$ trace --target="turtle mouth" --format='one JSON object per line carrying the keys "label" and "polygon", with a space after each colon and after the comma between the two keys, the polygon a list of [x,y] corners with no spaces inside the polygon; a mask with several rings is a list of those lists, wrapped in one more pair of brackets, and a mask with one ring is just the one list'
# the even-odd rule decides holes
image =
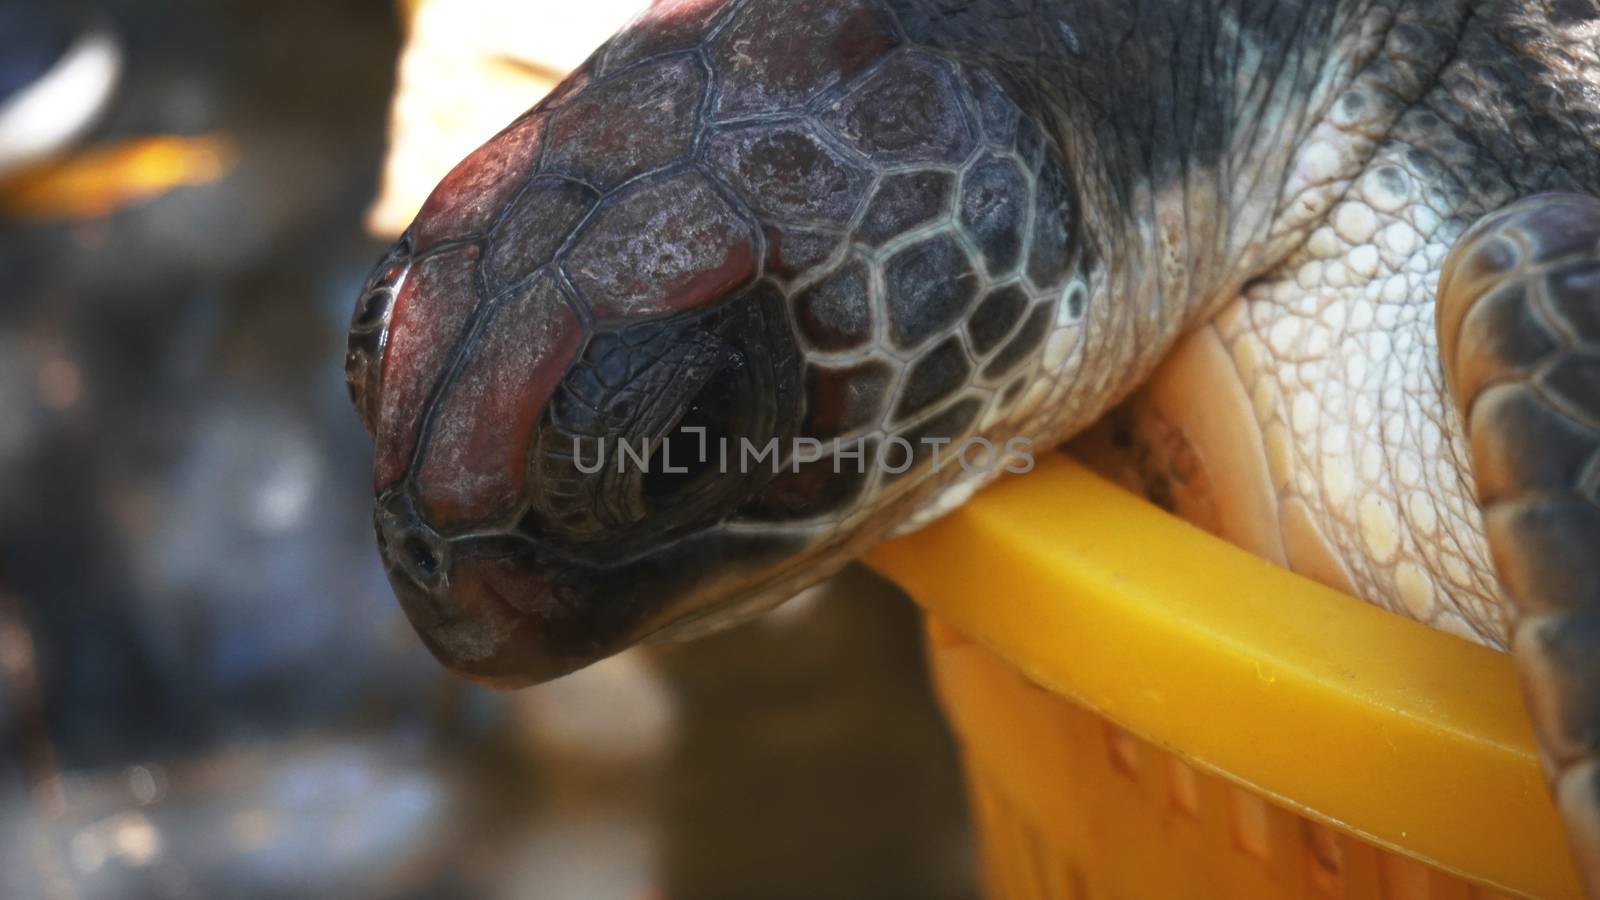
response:
{"label": "turtle mouth", "polygon": [[405,615],[429,651],[443,666],[466,678],[496,688],[521,687],[553,679],[646,640],[674,639],[720,629],[763,598],[773,599],[764,575],[805,548],[796,537],[773,535],[730,535],[708,529],[636,558],[599,566],[570,560],[526,535],[506,532],[447,533],[432,528],[406,490],[392,490],[379,497],[373,516],[382,565]]}
{"label": "turtle mouth", "polygon": [[345,370],[347,387],[359,417],[370,434],[376,434],[377,414],[383,355],[388,339],[390,321],[395,299],[412,268],[412,242],[407,232],[382,257],[369,275],[356,302],[348,334]]}
{"label": "turtle mouth", "polygon": [[395,594],[410,623],[437,660],[456,673],[489,686],[507,688],[520,687],[558,677],[619,649],[616,642],[597,632],[570,585],[564,583],[562,566],[554,566],[524,542],[502,536],[446,538],[427,525],[403,490],[381,498],[375,510],[374,521],[381,560]]}

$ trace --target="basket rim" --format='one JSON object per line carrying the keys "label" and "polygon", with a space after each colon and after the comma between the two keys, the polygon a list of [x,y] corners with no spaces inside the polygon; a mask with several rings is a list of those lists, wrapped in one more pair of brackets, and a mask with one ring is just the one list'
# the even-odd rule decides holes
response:
{"label": "basket rim", "polygon": [[1580,896],[1560,822],[1547,792],[1510,657],[1395,615],[1265,561],[1170,515],[1061,454],[1049,454],[1028,475],[1005,477],[960,508],[917,532],[873,548],[866,562],[901,585],[916,602],[1053,693],[1083,705],[1138,736],[1301,814],[1441,869],[1513,893],[1549,897]]}

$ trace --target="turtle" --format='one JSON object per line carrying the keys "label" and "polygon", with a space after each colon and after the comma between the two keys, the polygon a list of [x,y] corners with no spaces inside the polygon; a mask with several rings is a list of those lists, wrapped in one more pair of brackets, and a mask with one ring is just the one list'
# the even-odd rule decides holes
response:
{"label": "turtle", "polygon": [[657,0],[542,100],[454,167],[366,280],[356,304],[345,364],[353,402],[374,442],[375,531],[393,589],[424,644],[451,670],[505,688],[554,678],[641,641],[688,638],[748,618],[830,575],[879,540],[928,523],[1031,457],[1085,433],[1175,506],[1206,510],[1247,547],[1370,601],[1515,655],[1552,792],[1589,894],[1600,896],[1600,322],[1600,16],[1590,0]]}

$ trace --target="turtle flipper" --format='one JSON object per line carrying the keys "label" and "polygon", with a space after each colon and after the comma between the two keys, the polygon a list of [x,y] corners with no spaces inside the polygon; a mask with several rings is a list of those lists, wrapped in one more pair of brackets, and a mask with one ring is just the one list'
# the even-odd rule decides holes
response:
{"label": "turtle flipper", "polygon": [[1589,896],[1600,896],[1600,199],[1570,194],[1545,194],[1524,199],[1480,220],[1459,239],[1443,266],[1438,291],[1437,323],[1444,373],[1462,414],[1470,445],[1476,491],[1496,569],[1510,605],[1509,632],[1547,775]]}

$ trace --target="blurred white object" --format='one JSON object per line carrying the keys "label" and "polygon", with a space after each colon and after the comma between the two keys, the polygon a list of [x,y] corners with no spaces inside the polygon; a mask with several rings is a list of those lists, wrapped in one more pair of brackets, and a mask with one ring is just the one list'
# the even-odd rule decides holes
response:
{"label": "blurred white object", "polygon": [[460,160],[534,104],[647,4],[642,0],[590,0],[581,4],[523,0],[421,0],[416,7],[399,65],[396,93],[391,106],[390,143],[379,196],[369,212],[366,226],[377,235],[394,235],[406,228],[434,186]]}
{"label": "blurred white object", "polygon": [[627,766],[647,765],[664,754],[675,737],[676,710],[672,695],[644,654],[636,652],[613,656],[552,682],[516,693],[509,704],[524,747],[554,765],[581,759],[586,765]]}
{"label": "blurred white object", "polygon": [[112,95],[122,67],[122,50],[108,24],[100,23],[84,31],[68,47],[55,65],[30,85],[0,103],[0,177],[61,150],[84,133],[104,111]]}

